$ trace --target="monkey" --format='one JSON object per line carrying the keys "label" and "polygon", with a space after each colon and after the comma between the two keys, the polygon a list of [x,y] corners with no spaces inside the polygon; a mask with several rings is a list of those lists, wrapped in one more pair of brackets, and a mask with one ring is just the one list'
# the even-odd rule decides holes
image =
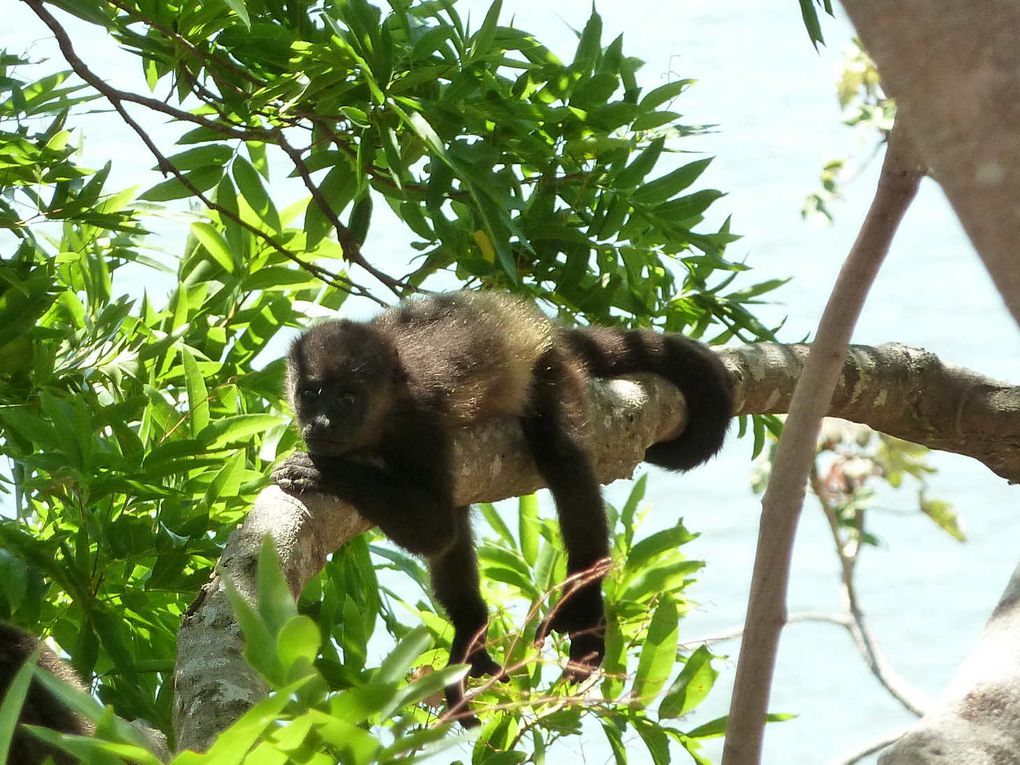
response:
{"label": "monkey", "polygon": [[[721,448],[732,412],[731,379],[718,357],[703,344],[677,334],[596,326],[569,327],[558,324],[531,303],[507,293],[462,291],[411,297],[366,322],[336,319],[312,326],[294,341],[287,358],[287,390],[307,453],[296,452],[274,471],[272,480],[286,490],[328,493],[347,501],[399,546],[426,559],[435,596],[454,626],[449,662],[469,665],[468,676],[502,676],[502,668],[485,649],[488,609],[481,595],[468,506],[457,506],[452,495],[451,438],[456,429],[499,418],[518,418],[533,460],[554,499],[572,585],[539,628],[538,643],[554,630],[571,638],[566,680],[579,681],[601,664],[605,649],[605,623],[600,581],[609,552],[609,532],[598,479],[584,440],[590,379],[644,372],[658,373],[677,385],[688,404],[688,423],[682,435],[647,448],[644,461],[673,470],[685,471],[711,458]],[[446,689],[450,712],[465,711],[462,683]],[[468,725],[478,723],[465,712],[460,721]]]}
{"label": "monkey", "polygon": [[[15,732],[8,755],[8,762],[20,765],[41,765],[49,756],[56,765],[73,765],[78,759],[45,743],[28,732],[20,729],[21,724],[35,725],[70,734],[93,735],[92,722],[68,708],[37,680],[33,678],[19,716],[19,728]],[[14,677],[28,658],[38,649],[37,666],[85,693],[86,689],[74,670],[37,637],[18,627],[0,621],[0,697],[5,695]]]}

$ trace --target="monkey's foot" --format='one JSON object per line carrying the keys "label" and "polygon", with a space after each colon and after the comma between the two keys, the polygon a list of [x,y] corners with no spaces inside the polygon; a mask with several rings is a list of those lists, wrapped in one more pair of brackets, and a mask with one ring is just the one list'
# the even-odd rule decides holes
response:
{"label": "monkey's foot", "polygon": [[445,687],[444,694],[448,709],[447,715],[452,719],[459,721],[464,728],[468,729],[480,726],[480,721],[471,712],[464,697],[463,680]]}
{"label": "monkey's foot", "polygon": [[[467,676],[474,677],[491,676],[501,682],[507,682],[509,677],[501,665],[494,660],[484,648],[478,648],[466,656],[460,659],[453,658],[462,652],[452,653],[450,664],[466,663],[470,666]],[[464,728],[473,728],[480,724],[479,720],[472,714],[464,696],[465,680],[462,679],[444,688],[444,693],[448,708],[448,716],[460,722]]]}
{"label": "monkey's foot", "polygon": [[508,677],[502,666],[491,657],[485,649],[478,649],[470,654],[463,662],[469,664],[471,668],[468,673],[468,676],[474,678],[485,676],[492,676],[502,682],[508,681]]}
{"label": "monkey's foot", "polygon": [[555,605],[546,619],[542,622],[536,635],[536,643],[541,644],[552,631],[573,636],[576,633],[589,633],[600,629],[604,631],[604,613],[600,586],[596,583],[569,592]]}
{"label": "monkey's foot", "polygon": [[569,662],[562,675],[562,679],[569,683],[578,683],[587,679],[602,663],[605,652],[605,629],[604,624],[587,631],[570,634]]}

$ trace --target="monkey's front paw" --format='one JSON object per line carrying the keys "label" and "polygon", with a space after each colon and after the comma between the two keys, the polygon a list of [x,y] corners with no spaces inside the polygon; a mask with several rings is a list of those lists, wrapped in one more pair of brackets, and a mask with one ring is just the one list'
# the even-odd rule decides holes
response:
{"label": "monkey's front paw", "polygon": [[468,677],[475,678],[485,676],[492,676],[502,681],[508,679],[501,665],[494,660],[483,645],[479,645],[479,641],[473,635],[471,640],[465,640],[455,637],[450,654],[450,664],[464,663],[470,666]]}
{"label": "monkey's front paw", "polygon": [[304,452],[295,452],[273,471],[271,475],[271,481],[287,491],[299,493],[317,491],[322,481],[322,474],[313,462],[311,456]]}

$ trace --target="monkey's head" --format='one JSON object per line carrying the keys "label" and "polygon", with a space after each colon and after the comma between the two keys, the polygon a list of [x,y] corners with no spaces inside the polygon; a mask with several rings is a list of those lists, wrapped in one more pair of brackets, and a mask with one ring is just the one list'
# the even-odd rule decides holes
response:
{"label": "monkey's head", "polygon": [[311,453],[337,456],[360,450],[370,449],[380,441],[396,399],[398,385],[404,377],[396,350],[389,338],[370,325],[341,320],[315,325],[298,338],[292,345],[288,359],[288,391],[302,437]]}

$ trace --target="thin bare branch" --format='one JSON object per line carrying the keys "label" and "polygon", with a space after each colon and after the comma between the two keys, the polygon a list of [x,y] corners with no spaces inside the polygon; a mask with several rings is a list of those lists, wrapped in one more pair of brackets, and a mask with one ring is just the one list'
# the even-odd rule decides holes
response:
{"label": "thin bare branch", "polygon": [[[172,175],[196,198],[208,208],[244,228],[290,260],[331,286],[369,299],[384,307],[386,303],[348,277],[333,274],[314,263],[308,262],[276,241],[274,237],[227,208],[213,201],[203,192],[160,151],[146,131],[126,110],[125,103],[134,103],[178,119],[198,124],[221,133],[226,137],[239,140],[251,140],[274,144],[286,143],[281,131],[256,128],[239,129],[169,106],[161,101],[114,88],[93,72],[76,53],[67,32],[46,8],[41,0],[23,0],[53,33],[62,54],[75,73],[104,96],[127,125],[137,134],[156,161],[158,169],[165,175]],[[353,240],[346,229],[329,210],[328,202],[323,199],[341,237],[347,231],[348,247]],[[369,266],[366,270],[385,284],[396,281]],[[353,261],[364,268],[367,264],[356,247]],[[286,144],[287,148],[296,153],[307,180],[312,181],[296,150]],[[318,191],[313,182],[311,188]]]}
{"label": "thin bare branch", "polygon": [[890,139],[879,185],[869,213],[841,271],[820,322],[817,337],[793,396],[790,414],[778,446],[769,483],[763,502],[763,512],[746,620],[746,628],[739,655],[723,758],[724,765],[756,765],[760,762],[768,701],[780,634],[786,615],[786,598],[793,541],[822,418],[827,410],[847,353],[850,335],[868,292],[903,215],[914,196],[923,174],[908,138],[895,128]]}
{"label": "thin bare branch", "polygon": [[810,484],[820,503],[827,521],[841,567],[841,579],[842,593],[850,618],[847,627],[858,649],[873,674],[892,696],[914,715],[922,716],[929,702],[893,670],[878,647],[858,598],[854,576],[860,546],[855,546],[852,553],[848,552],[840,528],[836,511],[828,491],[813,468],[810,475]]}

